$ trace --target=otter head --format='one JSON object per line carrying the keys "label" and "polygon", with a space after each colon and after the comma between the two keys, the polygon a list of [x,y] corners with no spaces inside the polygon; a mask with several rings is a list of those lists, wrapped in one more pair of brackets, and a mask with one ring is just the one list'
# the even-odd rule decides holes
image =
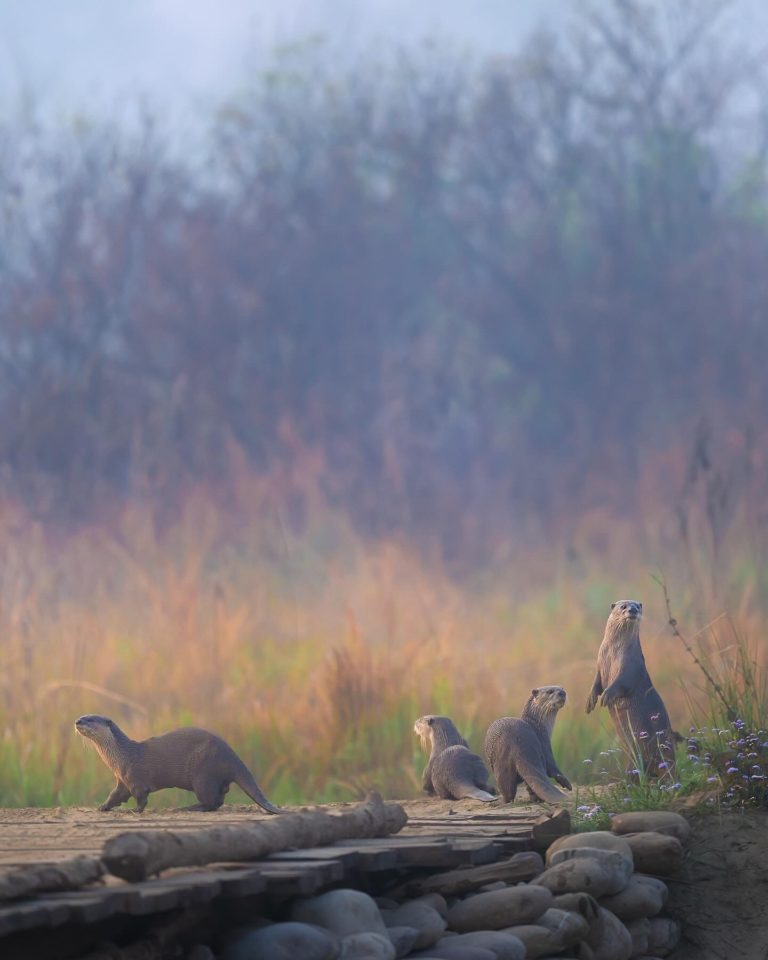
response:
{"label": "otter head", "polygon": [[607,621],[615,626],[634,629],[642,617],[643,603],[632,600],[620,600],[611,604],[610,614]]}
{"label": "otter head", "polygon": [[422,749],[428,752],[433,744],[436,723],[443,718],[433,715],[426,715],[417,719],[414,725],[414,731],[419,737]]}
{"label": "otter head", "polygon": [[82,736],[103,747],[113,743],[123,735],[121,730],[111,719],[98,715],[83,715],[75,721],[75,730]]}
{"label": "otter head", "polygon": [[420,739],[422,747],[425,751],[436,748],[440,750],[452,745],[467,745],[453,722],[449,717],[436,715],[425,715],[415,721],[414,730]]}
{"label": "otter head", "polygon": [[535,688],[531,691],[531,702],[535,705],[537,712],[543,714],[556,713],[565,705],[567,698],[566,691],[560,685],[548,685]]}
{"label": "otter head", "polygon": [[558,685],[545,685],[533,689],[523,711],[523,718],[536,721],[544,725],[550,735],[553,728],[558,711],[565,705],[567,698],[565,689]]}

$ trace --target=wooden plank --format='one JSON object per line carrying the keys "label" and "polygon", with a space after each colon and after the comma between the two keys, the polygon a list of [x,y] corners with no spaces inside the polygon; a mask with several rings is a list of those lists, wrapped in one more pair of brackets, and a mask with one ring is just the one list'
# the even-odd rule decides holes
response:
{"label": "wooden plank", "polygon": [[275,861],[279,862],[297,860],[305,861],[312,860],[335,860],[343,863],[348,866],[353,866],[360,860],[360,853],[357,849],[339,846],[333,846],[283,851],[270,855],[265,862],[269,863]]}
{"label": "wooden plank", "polygon": [[221,897],[232,898],[250,896],[264,891],[267,886],[267,881],[258,867],[243,868],[239,863],[236,867],[217,865],[212,865],[212,870],[215,870],[216,876],[221,885]]}
{"label": "wooden plank", "polygon": [[263,861],[258,864],[260,872],[266,882],[266,891],[267,895],[284,897],[310,894],[324,887],[343,879],[346,874],[345,865],[339,861],[301,861],[280,863],[267,861]]}
{"label": "wooden plank", "polygon": [[28,901],[24,901],[0,908],[0,937],[8,934],[41,927],[54,927],[65,923],[69,915],[69,909],[66,904],[53,901],[46,897]]}
{"label": "wooden plank", "polygon": [[526,852],[495,863],[476,867],[467,867],[426,877],[413,877],[400,884],[393,895],[416,896],[436,891],[444,896],[454,896],[474,890],[487,884],[501,880],[507,883],[515,883],[529,880],[538,875],[545,867],[541,855],[534,852]]}
{"label": "wooden plank", "polygon": [[209,871],[200,871],[181,876],[163,876],[155,880],[144,881],[140,886],[142,893],[145,887],[152,886],[155,890],[164,888],[182,893],[182,901],[184,905],[190,905],[208,902],[216,897],[221,891],[221,881],[218,875]]}
{"label": "wooden plank", "polygon": [[45,898],[49,903],[54,902],[66,906],[68,910],[67,922],[84,923],[96,922],[118,913],[126,911],[132,897],[130,892],[113,887],[97,890],[50,894]]}
{"label": "wooden plank", "polygon": [[391,847],[379,847],[364,845],[358,846],[355,841],[345,841],[338,845],[354,850],[359,854],[355,868],[363,872],[376,872],[395,868],[397,861],[397,851]]}

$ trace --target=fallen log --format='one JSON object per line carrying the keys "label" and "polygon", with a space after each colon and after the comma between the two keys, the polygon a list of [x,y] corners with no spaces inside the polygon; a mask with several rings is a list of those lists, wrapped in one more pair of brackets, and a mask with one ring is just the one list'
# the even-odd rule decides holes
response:
{"label": "fallen log", "polygon": [[104,872],[101,861],[88,857],[81,856],[72,859],[50,864],[38,864],[26,867],[18,867],[0,872],[0,901],[19,899],[41,892],[51,892],[75,890],[99,879]]}
{"label": "fallen log", "polygon": [[140,881],[167,868],[200,865],[213,862],[257,860],[282,850],[325,846],[340,840],[384,836],[398,832],[407,823],[407,814],[398,804],[384,804],[379,794],[371,793],[362,804],[350,811],[333,814],[322,811],[310,811],[297,814],[286,814],[244,826],[214,827],[191,831],[134,831],[123,833],[106,841],[103,847],[102,860],[108,871],[116,876],[132,882]]}
{"label": "fallen log", "polygon": [[445,897],[456,896],[478,889],[488,884],[502,881],[509,884],[529,881],[544,871],[544,863],[540,853],[530,851],[518,853],[507,859],[481,866],[461,868],[407,881],[386,894],[397,899],[402,896],[409,897],[417,897],[432,893],[438,893]]}

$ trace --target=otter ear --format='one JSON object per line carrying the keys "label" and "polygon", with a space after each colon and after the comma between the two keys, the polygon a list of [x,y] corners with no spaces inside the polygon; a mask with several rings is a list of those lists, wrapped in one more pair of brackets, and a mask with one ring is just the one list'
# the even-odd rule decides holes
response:
{"label": "otter ear", "polygon": [[616,604],[614,601],[612,604],[611,602],[610,609],[613,610],[615,608]]}
{"label": "otter ear", "polygon": [[539,692],[539,690],[538,688],[534,688],[533,690],[532,688],[531,695],[534,697],[538,696]]}
{"label": "otter ear", "polygon": [[427,724],[431,726],[433,725],[434,721],[434,717],[432,717],[430,716],[427,720]]}
{"label": "otter ear", "polygon": [[642,612],[643,608],[643,606],[642,602],[639,602],[637,605],[639,610]]}

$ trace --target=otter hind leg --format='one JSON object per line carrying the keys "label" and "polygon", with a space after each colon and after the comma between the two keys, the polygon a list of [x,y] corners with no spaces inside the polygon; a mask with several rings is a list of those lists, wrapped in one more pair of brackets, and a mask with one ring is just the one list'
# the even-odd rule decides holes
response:
{"label": "otter hind leg", "polygon": [[505,764],[499,770],[495,771],[498,786],[502,799],[504,803],[509,803],[514,801],[521,778],[518,773],[514,764],[510,762]]}
{"label": "otter hind leg", "polygon": [[229,787],[229,782],[200,777],[193,782],[193,790],[198,800],[198,804],[193,804],[185,809],[200,811],[215,811],[221,807]]}

